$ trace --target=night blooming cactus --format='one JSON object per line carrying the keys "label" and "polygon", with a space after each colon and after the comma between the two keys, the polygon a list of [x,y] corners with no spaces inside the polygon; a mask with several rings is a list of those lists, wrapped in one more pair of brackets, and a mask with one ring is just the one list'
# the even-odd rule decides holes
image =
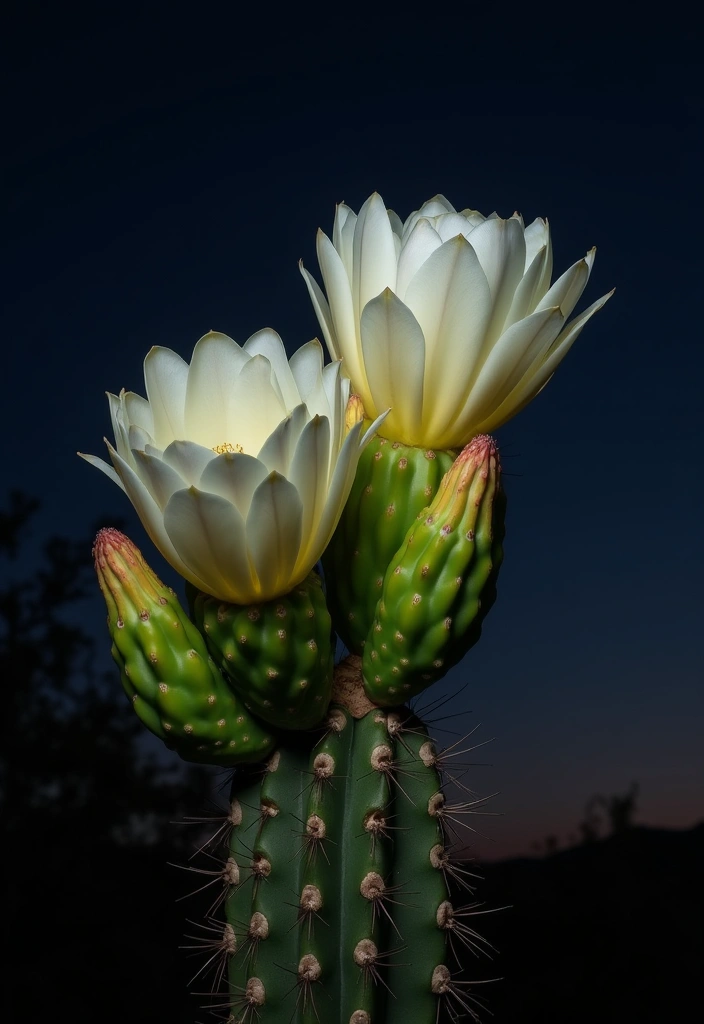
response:
{"label": "night blooming cactus", "polygon": [[[473,957],[492,953],[473,927],[475,874],[455,856],[456,829],[483,802],[466,787],[463,745],[442,753],[407,702],[441,678],[475,643],[494,600],[503,551],[505,503],[498,446],[490,434],[541,390],[603,297],[568,323],[589,276],[594,250],[551,285],[552,258],[547,224],[455,211],[442,196],[431,200],[402,224],[375,193],[357,214],[339,205],[332,240],[319,233],[318,252],[328,298],[303,270],[333,363],[323,367],[322,346],[312,341],[287,360],[279,335],[262,330],[242,346],[212,331],[197,343],[190,366],[169,349],[153,348],[145,360],[146,400],[128,392],[109,396],[116,446],[108,445],[112,466],[86,455],[126,491],[155,545],[183,578],[190,616],[125,535],[107,528],[96,537],[94,558],[123,687],[142,722],[185,760],[234,768],[229,803],[214,837],[199,848],[216,892],[202,929],[202,964],[196,975],[210,991],[205,1006],[228,1024],[436,1024],[478,1018],[482,1000]],[[469,798],[451,804],[444,787],[453,778]]]}
{"label": "night blooming cactus", "polygon": [[542,389],[594,313],[611,297],[604,295],[569,323],[569,319],[588,281],[595,257],[594,248],[551,284],[553,257],[548,222],[538,218],[526,227],[518,212],[508,219],[467,209],[457,212],[444,196],[435,196],[402,222],[375,192],[356,214],[344,203],[337,206],[332,239],[319,230],[316,249],[328,299],[308,272],[301,267],[331,358],[341,360],[370,418],[390,407],[384,434],[409,445],[440,449],[461,447],[478,434],[492,432],[512,417]]}

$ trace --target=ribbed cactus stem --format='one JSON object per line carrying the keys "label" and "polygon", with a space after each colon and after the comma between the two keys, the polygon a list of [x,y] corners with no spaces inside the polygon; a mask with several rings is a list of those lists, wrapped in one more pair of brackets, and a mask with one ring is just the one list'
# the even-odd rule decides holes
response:
{"label": "ribbed cactus stem", "polygon": [[232,887],[227,900],[227,918],[235,932],[237,951],[230,956],[230,1004],[232,1024],[283,1024],[435,1024],[453,987],[448,940],[454,910],[448,887],[447,853],[441,812],[444,804],[435,748],[421,722],[404,709],[388,712],[378,708],[355,720],[345,706],[332,705],[323,736],[284,741],[263,772],[258,791],[251,771],[234,781],[233,796],[243,806],[242,822],[231,830],[230,855],[239,862],[242,881]]}

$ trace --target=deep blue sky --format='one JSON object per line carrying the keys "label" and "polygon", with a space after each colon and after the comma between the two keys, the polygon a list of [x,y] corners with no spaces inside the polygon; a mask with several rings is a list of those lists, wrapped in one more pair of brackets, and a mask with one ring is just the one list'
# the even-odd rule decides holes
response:
{"label": "deep blue sky", "polygon": [[[24,5],[11,38],[6,167],[5,290],[4,483],[41,494],[46,505],[34,538],[51,529],[78,536],[97,515],[129,516],[131,534],[149,555],[150,546],[122,493],[74,454],[78,449],[100,455],[110,426],[104,390],[143,390],[142,359],[152,344],[170,345],[188,359],[198,337],[212,327],[243,341],[263,325],[278,329],[291,351],[318,332],[297,261],[316,271],[315,230],[330,230],[336,201],[357,207],[375,188],[402,218],[439,190],[457,206],[550,218],[558,273],[597,244],[597,262],[583,305],[616,285],[616,296],[589,325],[545,392],[499,434],[507,457],[508,526],[499,597],[478,647],[449,675],[446,690],[469,684],[448,706],[459,719],[448,726],[497,737],[483,755],[495,767],[475,770],[476,789],[501,792],[479,853],[488,856],[522,850],[551,830],[566,838],[592,792],[625,792],[633,779],[641,783],[641,822],[684,826],[704,817],[702,622],[702,336],[698,302],[702,273],[698,210],[701,182],[701,86],[693,43],[661,24],[639,39],[610,22],[608,33],[582,25],[560,39],[528,25],[498,25],[406,24],[378,14],[328,27],[253,15],[247,25],[193,13],[181,22],[169,9],[147,4],[134,16],[122,6],[54,14]],[[90,628],[103,628],[98,596],[86,615]]]}

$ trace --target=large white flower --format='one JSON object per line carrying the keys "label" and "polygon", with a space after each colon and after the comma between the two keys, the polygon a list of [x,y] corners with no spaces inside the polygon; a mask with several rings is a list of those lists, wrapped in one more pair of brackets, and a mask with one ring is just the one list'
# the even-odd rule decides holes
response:
{"label": "large white flower", "polygon": [[144,363],[147,400],[133,393],[108,394],[116,445],[107,444],[113,466],[94,456],[82,455],[125,490],[153,542],[172,566],[198,588],[225,601],[244,604],[281,596],[303,579],[320,557],[335,528],[353,482],[360,453],[383,416],[362,436],[361,421],[346,431],[345,412],[351,382],[341,375],[339,361],[323,367],[323,350],[318,340],[307,343],[288,361],[280,336],[267,328],[253,335],[242,347],[224,334],[210,332],[197,342],[190,365],[169,348],[153,347]]}
{"label": "large white flower", "polygon": [[519,213],[507,219],[466,209],[458,213],[443,195],[433,197],[403,223],[375,192],[362,206],[358,215],[344,204],[337,206],[332,241],[320,230],[317,237],[317,253],[328,299],[308,272],[301,266],[331,357],[341,360],[370,417],[391,407],[383,432],[389,437],[413,445],[435,448],[461,447],[479,433],[491,433],[513,416],[542,389],[591,316],[609,299],[607,294],[566,324],[588,281],[596,250],[592,249],[551,285],[552,252],[548,222],[538,218],[526,228]]}

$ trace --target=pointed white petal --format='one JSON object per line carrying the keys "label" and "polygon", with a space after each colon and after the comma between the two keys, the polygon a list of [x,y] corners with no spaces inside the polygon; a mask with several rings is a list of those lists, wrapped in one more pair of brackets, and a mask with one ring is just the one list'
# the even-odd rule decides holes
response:
{"label": "pointed white petal", "polygon": [[543,218],[537,218],[532,223],[525,227],[524,236],[526,247],[526,252],[525,271],[533,262],[535,257],[539,251],[547,247],[549,239],[549,231],[547,223]]}
{"label": "pointed white petal", "polygon": [[308,537],[304,537],[304,543],[302,547],[301,558],[314,564],[327,546],[337,525],[350,492],[357,468],[361,446],[359,442],[363,422],[357,422],[350,430],[341,449],[332,474],[322,514],[315,525],[315,531]]}
{"label": "pointed white petal", "polygon": [[233,339],[217,332],[209,332],[198,341],[194,349],[187,382],[185,421],[186,438],[206,447],[213,447],[227,442],[227,413],[231,391],[235,386],[242,370],[248,361],[248,357]]}
{"label": "pointed white petal", "polygon": [[291,371],[283,342],[278,333],[270,328],[265,328],[255,333],[245,342],[244,351],[251,356],[260,354],[267,358],[278,383],[285,404],[288,411],[293,410],[300,402],[298,391]]}
{"label": "pointed white petal", "polygon": [[301,544],[303,511],[301,499],[295,486],[288,480],[276,473],[271,473],[254,493],[246,524],[247,543],[251,561],[259,582],[259,589],[264,599],[272,598],[286,592],[296,581],[292,579],[292,572],[297,561]]}
{"label": "pointed white petal", "polygon": [[547,308],[551,306],[560,306],[565,317],[569,317],[582,294],[589,278],[593,264],[596,250],[592,248],[584,258],[573,265],[552,285],[538,304],[537,309]]}
{"label": "pointed white petal", "polygon": [[298,440],[305,425],[309,418],[306,404],[299,404],[293,410],[290,415],[281,421],[256,455],[257,459],[266,466],[268,472],[275,471],[288,478],[290,464],[294,454]]}
{"label": "pointed white petal", "polygon": [[145,358],[144,369],[146,392],[153,416],[153,436],[157,445],[163,449],[173,440],[186,438],[185,425],[185,412],[186,390],[189,372],[188,364],[176,353],[166,347],[154,346]]}
{"label": "pointed white petal", "polygon": [[350,282],[353,276],[353,247],[354,231],[357,219],[357,215],[346,204],[342,203],[337,205],[333,233],[333,245],[340,256]]}
{"label": "pointed white petal", "polygon": [[319,230],[316,242],[317,254],[330,308],[330,314],[334,329],[337,357],[345,360],[347,372],[355,383],[365,380],[358,335],[358,324],[353,301],[351,283],[341,258],[328,238]]}
{"label": "pointed white petal", "polygon": [[148,490],[162,512],[165,508],[173,493],[186,487],[187,483],[179,473],[161,459],[148,455],[142,450],[135,449],[132,453],[136,470],[142,482]]}
{"label": "pointed white petal", "polygon": [[564,321],[559,308],[535,313],[509,328],[492,350],[473,387],[466,405],[446,436],[442,438],[442,447],[454,447],[465,444],[474,436],[482,431],[480,425],[493,419],[496,410],[500,409],[511,392],[531,371],[531,367],[549,348]]}
{"label": "pointed white petal", "polygon": [[538,290],[543,277],[544,269],[547,256],[547,247],[543,246],[535,255],[530,265],[526,271],[516,290],[505,324],[505,329],[534,311],[538,301]]}
{"label": "pointed white petal", "polygon": [[407,291],[407,302],[419,323],[426,343],[425,388],[423,398],[422,435],[431,447],[434,443],[433,438],[455,419],[465,404],[482,354],[484,340],[492,310],[492,301],[487,279],[472,247],[462,235],[458,235],[437,249],[414,277]]}
{"label": "pointed white petal", "polygon": [[328,489],[328,481],[331,452],[330,423],[326,418],[316,417],[307,423],[299,439],[291,465],[289,478],[299,494],[302,504],[302,536],[304,545],[314,532],[317,524],[322,516]]}
{"label": "pointed white petal", "polygon": [[489,342],[500,335],[513,300],[515,291],[523,275],[525,260],[525,245],[523,229],[518,219],[514,217],[507,220],[497,217],[488,219],[473,231],[469,241],[477,254],[488,281],[493,303],[493,311],[486,338]]}
{"label": "pointed white petal", "polygon": [[184,481],[184,486],[199,483],[203,471],[210,461],[216,457],[216,453],[211,449],[189,441],[177,440],[168,445],[162,455],[163,461],[180,475]]}
{"label": "pointed white petal", "polygon": [[131,450],[138,449],[145,452],[147,445],[154,447],[152,436],[140,426],[130,425],[128,432],[128,442]]}
{"label": "pointed white petal", "polygon": [[291,368],[301,400],[305,402],[310,394],[315,390],[322,375],[324,358],[321,344],[318,340],[314,339],[300,347],[293,355],[290,362]]}
{"label": "pointed white petal", "polygon": [[185,565],[203,581],[201,589],[224,601],[244,604],[256,599],[256,589],[246,552],[244,523],[240,514],[232,504],[219,496],[192,487],[174,493],[164,511],[164,526],[172,543]]}
{"label": "pointed white petal", "polygon": [[571,346],[578,337],[588,320],[606,303],[613,293],[612,291],[595,302],[562,330],[546,355],[542,356],[507,397],[500,407],[485,421],[478,425],[478,432],[491,433],[518,413],[544,388]]}
{"label": "pointed white petal", "polygon": [[442,243],[440,236],[426,219],[420,219],[409,234],[401,250],[398,263],[397,286],[393,289],[401,301],[405,301],[408,285],[420,268],[432,254]]}
{"label": "pointed white petal", "polygon": [[108,444],[110,456],[122,482],[123,487],[134,507],[149,537],[164,557],[177,572],[200,589],[204,589],[203,581],[197,573],[188,568],[175,548],[165,529],[163,515],[154,499],[139,478],[135,470]]}
{"label": "pointed white petal", "polygon": [[[368,302],[382,293],[385,288],[395,289],[397,265],[394,237],[383,200],[378,193],[374,193],[365,202],[360,210],[355,227],[353,251],[354,257],[354,272],[352,294],[355,316],[358,320]],[[334,301],[328,292],[332,307]]]}
{"label": "pointed white petal", "polygon": [[87,462],[99,469],[124,491],[125,489],[122,481],[113,467],[98,457],[88,454],[77,452],[78,455]]}
{"label": "pointed white petal", "polygon": [[466,238],[470,236],[476,226],[475,224],[461,214],[457,213],[450,213],[439,216],[436,220],[435,227],[443,242],[447,241],[461,234]]}
{"label": "pointed white petal", "polygon": [[268,359],[262,355],[255,355],[245,364],[227,397],[227,421],[225,437],[221,438],[235,447],[239,444],[246,454],[256,455],[266,440],[288,414],[282,395]]}
{"label": "pointed white petal", "polygon": [[335,360],[340,359],[339,347],[336,338],[335,330],[329,305],[323,292],[313,277],[304,267],[302,261],[299,261],[299,269],[305,281],[314,310],[331,358]]}
{"label": "pointed white petal", "polygon": [[391,209],[387,209],[387,213],[392,230],[395,236],[400,240],[403,233],[403,223],[395,212]]}
{"label": "pointed white petal", "polygon": [[256,458],[247,454],[227,452],[216,457],[205,466],[200,479],[200,489],[218,495],[234,504],[245,520],[250,508],[253,494],[256,489],[268,475],[269,471],[265,465]]}
{"label": "pointed white petal", "polygon": [[149,434],[154,435],[154,419],[152,410],[148,401],[139,395],[133,392],[125,392],[121,397],[128,422],[133,425],[141,427]]}
{"label": "pointed white petal", "polygon": [[373,407],[364,406],[369,415],[376,415],[387,408],[391,409],[387,424],[394,437],[408,444],[413,444],[421,428],[423,405],[423,383],[425,368],[425,342],[422,331],[411,310],[398,299],[389,288],[378,297],[368,302],[362,314],[361,323],[362,345],[372,391]]}

